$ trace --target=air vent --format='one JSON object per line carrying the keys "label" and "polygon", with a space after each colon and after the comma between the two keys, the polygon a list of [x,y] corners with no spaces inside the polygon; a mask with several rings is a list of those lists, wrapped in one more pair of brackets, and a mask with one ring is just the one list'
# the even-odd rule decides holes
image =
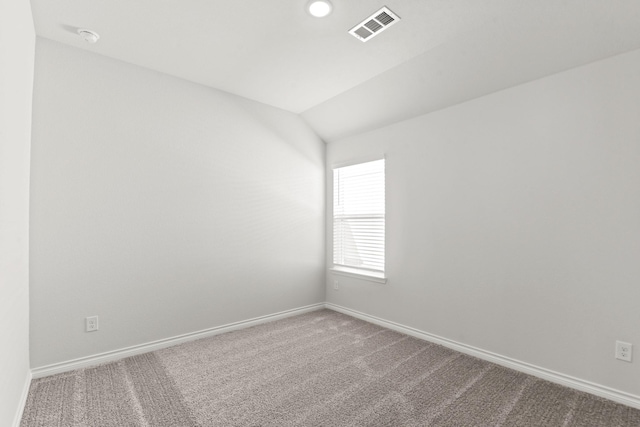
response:
{"label": "air vent", "polygon": [[357,25],[348,32],[363,42],[368,41],[400,20],[399,16],[398,16],[386,7],[384,7],[379,10]]}

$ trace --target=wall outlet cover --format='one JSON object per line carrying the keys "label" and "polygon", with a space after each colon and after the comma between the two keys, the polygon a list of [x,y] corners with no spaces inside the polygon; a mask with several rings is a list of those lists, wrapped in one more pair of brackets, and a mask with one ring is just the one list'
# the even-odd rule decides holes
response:
{"label": "wall outlet cover", "polygon": [[98,316],[90,316],[92,317],[87,317],[85,320],[85,328],[86,332],[90,332],[97,331],[98,329]]}
{"label": "wall outlet cover", "polygon": [[616,359],[625,361],[630,362],[632,361],[632,348],[633,348],[632,344],[620,341],[616,341],[616,348],[615,355]]}

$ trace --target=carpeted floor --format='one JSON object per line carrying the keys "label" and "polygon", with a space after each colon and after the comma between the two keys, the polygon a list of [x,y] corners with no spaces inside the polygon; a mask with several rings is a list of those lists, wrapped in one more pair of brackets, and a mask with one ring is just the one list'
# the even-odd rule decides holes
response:
{"label": "carpeted floor", "polygon": [[208,426],[507,426],[577,426],[640,427],[640,411],[535,378],[329,310],[321,310],[97,366],[39,379],[32,382],[21,426],[81,426],[100,427],[147,426],[151,427]]}

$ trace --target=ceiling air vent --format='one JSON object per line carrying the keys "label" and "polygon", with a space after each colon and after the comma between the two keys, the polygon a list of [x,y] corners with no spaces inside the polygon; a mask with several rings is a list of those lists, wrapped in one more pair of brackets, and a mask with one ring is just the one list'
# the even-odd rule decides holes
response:
{"label": "ceiling air vent", "polygon": [[400,20],[399,16],[398,16],[386,7],[382,7],[382,8],[357,25],[348,32],[363,42],[368,41]]}

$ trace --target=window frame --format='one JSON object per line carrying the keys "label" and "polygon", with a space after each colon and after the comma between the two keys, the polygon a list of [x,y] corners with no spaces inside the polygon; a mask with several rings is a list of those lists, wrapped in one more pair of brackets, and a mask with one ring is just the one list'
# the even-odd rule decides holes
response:
{"label": "window frame", "polygon": [[[331,174],[330,179],[331,191],[331,206],[330,219],[331,225],[330,264],[329,271],[335,274],[343,276],[356,278],[383,284],[387,282],[387,263],[386,250],[387,246],[386,219],[386,156],[376,156],[374,157],[362,158],[347,162],[332,164],[330,168]],[[385,212],[383,217],[385,226],[383,250],[384,252],[384,262],[382,271],[343,265],[334,263],[335,247],[335,232],[334,228],[335,220],[335,193],[337,189],[335,187],[335,173],[336,169],[377,161],[384,160],[385,203]]]}

